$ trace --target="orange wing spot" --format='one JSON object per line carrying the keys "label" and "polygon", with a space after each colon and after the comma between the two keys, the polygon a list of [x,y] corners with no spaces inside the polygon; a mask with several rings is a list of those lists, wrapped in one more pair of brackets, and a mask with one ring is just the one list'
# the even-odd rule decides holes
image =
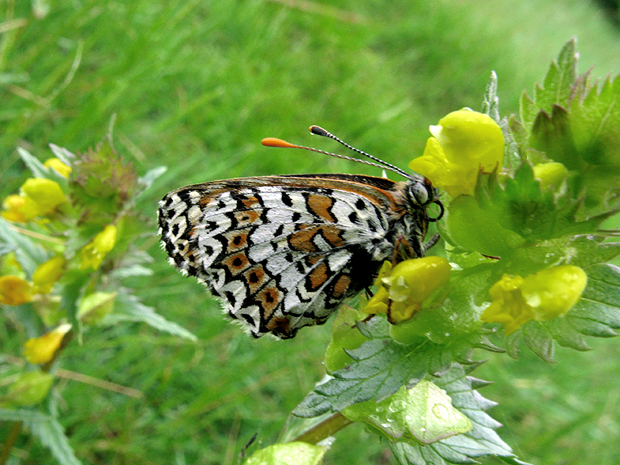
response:
{"label": "orange wing spot", "polygon": [[332,294],[334,298],[341,298],[345,296],[348,289],[351,283],[351,279],[350,276],[342,274],[338,279],[334,286],[333,292]]}
{"label": "orange wing spot", "polygon": [[250,261],[244,252],[229,256],[222,260],[222,264],[227,267],[232,275],[235,276],[241,272],[249,266]]}
{"label": "orange wing spot", "polygon": [[246,208],[251,208],[257,205],[260,205],[260,201],[254,196],[249,196],[245,198],[247,199],[242,200],[242,202]]}
{"label": "orange wing spot", "polygon": [[307,203],[309,208],[315,215],[324,220],[330,222],[335,223],[336,219],[332,216],[329,210],[333,205],[333,200],[328,197],[314,194],[309,194]]}
{"label": "orange wing spot", "polygon": [[327,281],[328,277],[327,271],[327,267],[325,263],[321,263],[313,270],[308,274],[307,278],[309,282],[310,291],[316,291]]}
{"label": "orange wing spot", "polygon": [[206,207],[207,206],[215,200],[213,196],[211,195],[203,195],[200,199],[199,203],[202,207]]}
{"label": "orange wing spot", "polygon": [[281,334],[285,336],[290,336],[291,332],[290,322],[289,318],[285,317],[278,317],[272,319],[266,326],[267,329],[275,333]]}
{"label": "orange wing spot", "polygon": [[265,320],[269,319],[277,307],[281,300],[281,296],[279,290],[275,287],[268,287],[259,292],[255,297],[255,301],[258,302],[263,311],[261,317]]}
{"label": "orange wing spot", "polygon": [[328,243],[334,248],[341,247],[345,245],[345,243],[341,236],[342,230],[336,227],[324,225],[325,226],[320,226],[320,231],[322,232],[323,236]]}
{"label": "orange wing spot", "polygon": [[240,233],[236,232],[228,236],[228,250],[234,251],[234,250],[246,247],[247,246],[248,232],[246,231]]}
{"label": "orange wing spot", "polygon": [[266,282],[269,276],[265,271],[262,265],[258,264],[250,269],[244,273],[245,278],[250,290],[250,293],[253,294]]}
{"label": "orange wing spot", "polygon": [[294,250],[306,252],[313,252],[318,251],[316,247],[312,242],[315,232],[309,229],[304,228],[298,231],[297,231],[290,236],[289,241],[290,247]]}
{"label": "orange wing spot", "polygon": [[322,254],[316,254],[318,255],[314,255],[306,257],[306,262],[308,266],[313,266],[323,259],[324,259],[325,256]]}
{"label": "orange wing spot", "polygon": [[250,225],[254,223],[259,220],[262,212],[262,210],[250,210],[246,211],[238,211],[234,213],[236,221],[238,222],[238,226],[243,226]]}

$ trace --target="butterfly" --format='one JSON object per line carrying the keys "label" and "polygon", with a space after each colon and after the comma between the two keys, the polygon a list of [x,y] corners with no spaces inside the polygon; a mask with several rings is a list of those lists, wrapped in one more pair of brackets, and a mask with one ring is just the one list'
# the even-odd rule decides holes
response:
{"label": "butterfly", "polygon": [[[443,209],[436,190],[426,178],[405,171],[351,146],[318,126],[311,126],[312,133],[333,139],[350,149],[370,158],[373,162],[340,155],[271,138],[263,139],[263,145],[305,149],[386,169],[404,176],[407,180],[398,182],[382,177],[348,174],[310,174],[238,178],[208,182],[179,188],[167,194],[159,203],[158,218],[161,240],[170,262],[184,274],[194,276],[222,300],[224,312],[242,323],[256,339],[268,333],[282,339],[293,338],[301,327],[323,324],[344,300],[370,287],[383,261],[422,257],[438,238],[437,234],[425,244],[428,224],[442,217]],[[441,211],[435,218],[429,216],[428,207],[436,203]]]}

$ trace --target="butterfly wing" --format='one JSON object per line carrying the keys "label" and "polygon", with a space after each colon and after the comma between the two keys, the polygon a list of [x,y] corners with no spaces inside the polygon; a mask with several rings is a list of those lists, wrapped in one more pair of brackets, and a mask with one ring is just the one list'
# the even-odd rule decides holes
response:
{"label": "butterfly wing", "polygon": [[222,298],[225,311],[232,317],[246,323],[255,338],[269,333],[282,338],[290,338],[303,326],[323,323],[343,300],[369,285],[378,265],[393,252],[394,242],[388,236],[398,210],[395,199],[398,183],[381,178],[351,175],[304,175],[245,178],[211,182],[185,187],[169,193],[160,203],[159,216],[160,234],[171,263],[208,286],[212,293]]}

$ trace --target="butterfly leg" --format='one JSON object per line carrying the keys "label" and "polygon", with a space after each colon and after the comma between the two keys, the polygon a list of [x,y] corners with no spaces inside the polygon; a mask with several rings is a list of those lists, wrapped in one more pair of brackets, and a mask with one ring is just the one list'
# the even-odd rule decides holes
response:
{"label": "butterfly leg", "polygon": [[437,244],[438,240],[439,242],[440,237],[439,233],[435,233],[426,244],[424,244],[423,248],[424,252],[426,252],[432,247]]}
{"label": "butterfly leg", "polygon": [[406,260],[410,258],[414,258],[418,256],[413,248],[404,236],[399,235],[396,240],[392,262],[392,268],[398,263],[402,261]]}

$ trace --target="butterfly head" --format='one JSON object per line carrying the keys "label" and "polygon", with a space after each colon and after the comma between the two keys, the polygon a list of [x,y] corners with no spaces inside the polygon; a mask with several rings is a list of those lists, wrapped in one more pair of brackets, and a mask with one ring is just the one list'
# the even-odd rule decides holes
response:
{"label": "butterfly head", "polygon": [[438,215],[433,217],[427,216],[428,221],[434,222],[440,219],[444,213],[444,208],[442,203],[439,199],[439,192],[437,188],[433,187],[430,181],[426,178],[415,176],[411,176],[407,188],[407,195],[410,204],[417,208],[421,207],[425,209],[431,204],[434,203],[438,205],[440,210]]}

